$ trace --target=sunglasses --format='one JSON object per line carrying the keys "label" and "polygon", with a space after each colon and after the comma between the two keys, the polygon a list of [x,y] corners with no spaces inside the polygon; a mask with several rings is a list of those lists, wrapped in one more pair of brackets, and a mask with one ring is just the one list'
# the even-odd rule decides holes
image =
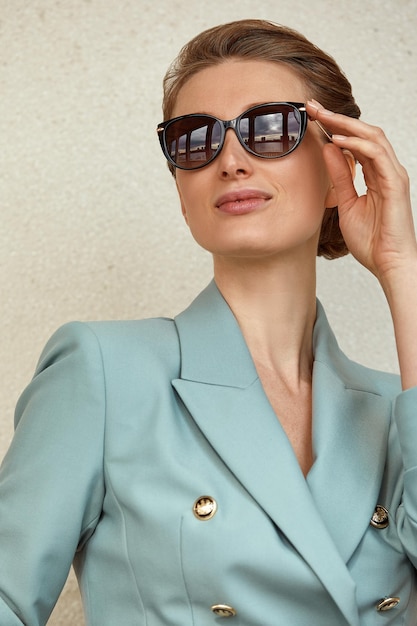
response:
{"label": "sunglasses", "polygon": [[[159,124],[157,130],[162,150],[168,162],[177,168],[185,170],[199,169],[211,163],[218,155],[223,147],[227,129],[232,128],[243,148],[253,155],[267,159],[281,158],[291,153],[302,142],[307,126],[308,116],[303,103],[289,102],[275,102],[258,105],[250,108],[234,119],[226,121],[207,114],[191,114],[177,117]],[[319,124],[327,139],[331,138]]]}

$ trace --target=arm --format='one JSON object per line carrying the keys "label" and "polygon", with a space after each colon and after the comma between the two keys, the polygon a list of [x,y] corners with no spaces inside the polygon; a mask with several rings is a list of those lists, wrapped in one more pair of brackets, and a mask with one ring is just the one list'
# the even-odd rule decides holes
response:
{"label": "arm", "polygon": [[409,265],[399,270],[398,275],[392,274],[389,280],[384,281],[383,286],[390,308],[393,321],[403,389],[405,390],[417,386],[417,260],[410,260]]}
{"label": "arm", "polygon": [[[417,245],[413,222],[408,177],[405,170],[398,161],[392,147],[382,131],[361,121],[327,111],[315,102],[307,106],[309,114],[333,133],[332,143],[324,146],[324,157],[337,195],[340,227],[348,247],[354,257],[377,277],[385,293],[392,315],[403,389],[408,389],[417,385]],[[353,185],[351,171],[342,150],[348,151],[362,166],[367,189],[366,195],[359,197]]]}
{"label": "arm", "polygon": [[104,423],[104,382],[100,352],[93,334],[80,323],[61,328],[51,339],[43,352],[35,377],[20,399],[16,411],[16,434],[0,470],[0,623],[4,626],[27,624],[38,626],[45,624],[64,584],[77,546],[88,538],[100,514],[104,489],[102,475]]}

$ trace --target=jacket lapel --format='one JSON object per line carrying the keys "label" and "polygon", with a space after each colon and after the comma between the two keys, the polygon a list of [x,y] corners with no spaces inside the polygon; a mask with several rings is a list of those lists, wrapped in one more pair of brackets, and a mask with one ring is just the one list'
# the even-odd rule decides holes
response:
{"label": "jacket lapel", "polygon": [[[321,350],[321,346],[330,332],[323,311],[319,310],[320,323],[315,334],[318,352],[323,360],[315,364],[313,389],[314,399],[314,437],[318,452],[317,460],[306,482],[303,476],[291,446],[266,397],[247,347],[235,318],[215,285],[211,285],[175,320],[181,344],[181,378],[173,381],[173,385],[201,430],[228,467],[306,560],[337,603],[348,624],[357,626],[359,622],[354,595],[354,585],[343,559],[352,552],[367,526],[375,504],[380,464],[374,469],[374,459],[367,456],[366,443],[371,435],[374,449],[374,434],[371,424],[364,425],[361,416],[368,407],[367,401],[354,399],[354,425],[361,428],[352,434],[352,398],[350,393],[346,396],[344,385],[329,367],[328,358],[338,353],[332,343]],[[346,494],[356,516],[352,525],[351,510],[346,516]],[[381,429],[380,436],[382,447],[384,437]],[[332,390],[330,403],[328,397],[328,389]]]}
{"label": "jacket lapel", "polygon": [[349,360],[340,350],[319,302],[318,313],[314,331],[313,410],[313,442],[316,459],[307,479],[313,498],[344,561],[348,561],[369,525],[377,500],[383,474],[391,413],[391,399],[382,396],[376,391],[368,370]]}

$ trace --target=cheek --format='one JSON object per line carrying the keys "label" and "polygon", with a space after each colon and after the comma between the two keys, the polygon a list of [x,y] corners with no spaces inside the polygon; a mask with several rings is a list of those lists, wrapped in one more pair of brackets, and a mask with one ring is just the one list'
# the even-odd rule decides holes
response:
{"label": "cheek", "polygon": [[187,215],[186,207],[180,195],[180,199],[181,211],[187,225],[189,226],[188,213]]}
{"label": "cheek", "polygon": [[176,183],[177,190],[180,202],[182,214],[188,226],[189,224],[189,207],[193,205],[192,201],[190,199],[190,195],[189,185],[184,185],[181,180],[181,175],[177,174]]}
{"label": "cheek", "polygon": [[300,159],[298,170],[298,175],[293,182],[293,188],[298,199],[311,209],[315,213],[321,213],[326,205],[327,199],[331,186],[330,179],[322,155],[320,147],[312,153],[300,156],[305,157]]}
{"label": "cheek", "polygon": [[180,200],[183,214],[188,219],[192,219],[192,215],[203,212],[201,209],[205,201],[210,195],[211,185],[205,176],[206,172],[203,170],[192,172],[186,172],[179,169],[177,172],[176,185]]}
{"label": "cheek", "polygon": [[180,176],[176,181],[181,207],[182,214],[194,237],[198,240],[199,234],[198,236],[199,230],[203,232],[207,227],[207,218],[206,213],[203,209],[202,199],[204,198],[204,192],[201,184],[194,178],[194,180],[188,180],[184,183]]}

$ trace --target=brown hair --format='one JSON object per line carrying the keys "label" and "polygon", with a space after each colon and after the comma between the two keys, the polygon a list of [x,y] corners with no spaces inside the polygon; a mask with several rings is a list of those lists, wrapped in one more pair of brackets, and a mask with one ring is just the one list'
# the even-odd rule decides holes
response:
{"label": "brown hair", "polygon": [[[296,72],[304,82],[309,92],[308,97],[317,99],[325,108],[355,118],[360,117],[360,110],[353,97],[350,83],[333,58],[312,43],[297,31],[265,20],[245,19],[214,27],[202,32],[185,45],[169,68],[164,78],[163,116],[165,120],[171,118],[178,93],[188,79],[201,70],[233,58],[268,61],[287,64]],[[339,227],[337,207],[325,209],[319,241],[317,255],[332,259],[348,254],[348,250]]]}

